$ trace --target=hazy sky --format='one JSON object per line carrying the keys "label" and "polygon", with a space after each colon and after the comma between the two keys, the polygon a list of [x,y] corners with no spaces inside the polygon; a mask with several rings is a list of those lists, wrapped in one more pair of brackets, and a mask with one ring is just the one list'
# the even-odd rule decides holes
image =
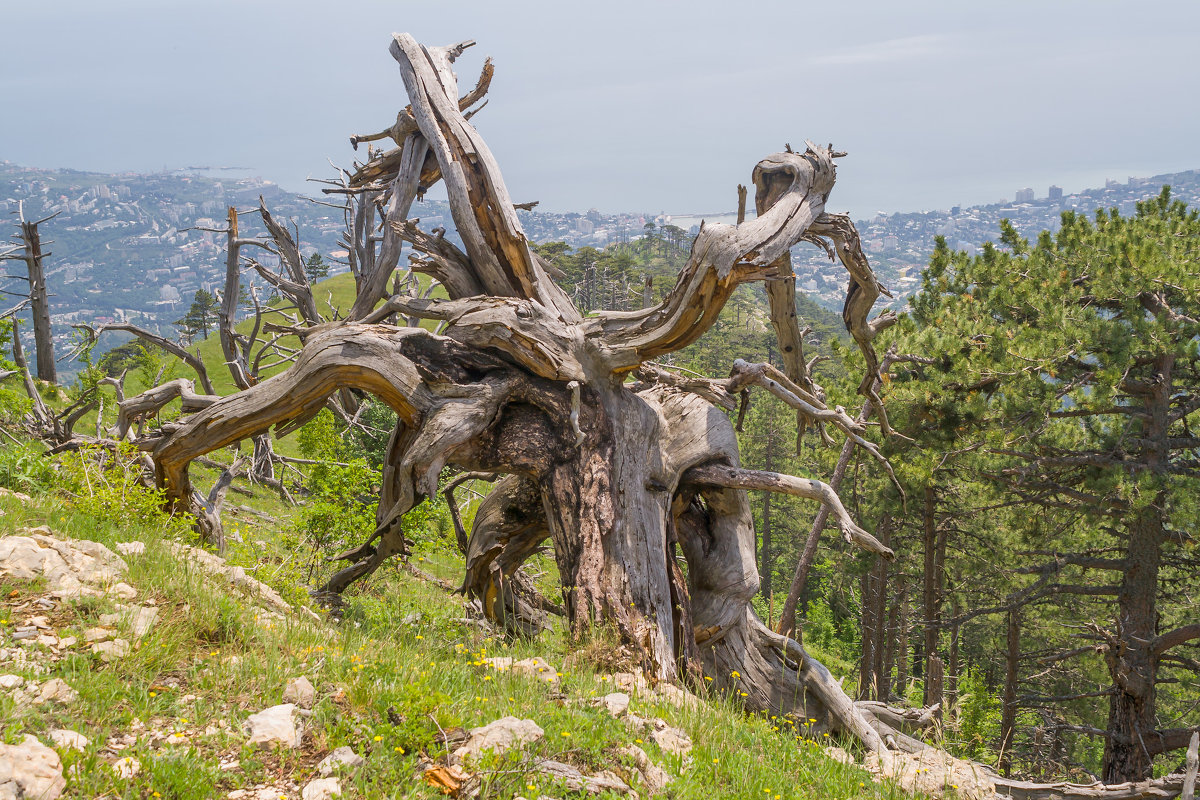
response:
{"label": "hazy sky", "polygon": [[1199,2],[881,2],[499,2],[256,0],[0,0],[0,159],[40,167],[149,171],[193,165],[239,165],[302,192],[306,176],[328,176],[328,160],[350,164],[349,135],[387,126],[406,102],[398,70],[387,49],[392,31],[408,31],[425,44],[446,44],[470,37],[480,42],[457,63],[461,85],[472,86],[486,54],[497,62],[490,105],[474,119],[499,160],[515,201],[538,200],[550,210],[706,212],[729,209],[758,158],[807,138],[848,150],[830,206],[862,216],[876,210],[907,211],[999,200],[1028,185],[1042,197],[1052,182],[1072,191],[1115,179],[1200,167],[1200,91],[1195,80],[1200,41]]}

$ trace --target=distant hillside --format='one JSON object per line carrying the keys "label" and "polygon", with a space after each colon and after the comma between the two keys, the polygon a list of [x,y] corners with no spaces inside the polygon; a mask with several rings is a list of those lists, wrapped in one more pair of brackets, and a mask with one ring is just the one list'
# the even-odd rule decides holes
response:
{"label": "distant hillside", "polygon": [[[173,322],[185,313],[196,289],[218,290],[224,281],[223,236],[190,228],[221,226],[227,206],[252,209],[262,194],[277,217],[295,221],[304,255],[317,251],[336,264],[340,250],[341,213],[258,178],[217,179],[183,172],[110,174],[29,168],[0,161],[0,212],[14,212],[23,200],[28,217],[59,213],[43,230],[43,239],[51,241],[48,278],[55,332],[65,338],[74,322],[131,321],[174,336]],[[1034,200],[1032,190],[1023,191],[1022,201],[930,212],[883,215],[858,222],[860,234],[881,281],[895,293],[890,307],[904,307],[938,235],[946,236],[955,248],[971,250],[996,237],[1000,218],[1008,217],[1027,235],[1056,228],[1061,210],[1075,209],[1089,213],[1099,207],[1117,207],[1128,214],[1136,201],[1157,193],[1163,184],[1172,184],[1177,195],[1193,205],[1200,204],[1200,169],[1115,183],[1074,194]],[[576,247],[635,241],[644,235],[646,224],[671,230],[670,218],[640,213],[601,214],[594,209],[584,213],[519,212],[523,225],[534,242],[564,241]],[[811,244],[794,249],[795,270],[804,296],[826,309],[840,313],[846,282],[844,270]],[[439,225],[453,228],[446,204],[420,201],[411,212],[427,230]],[[255,254],[263,263],[271,263],[271,254]],[[245,226],[253,232],[256,223],[249,218]]]}

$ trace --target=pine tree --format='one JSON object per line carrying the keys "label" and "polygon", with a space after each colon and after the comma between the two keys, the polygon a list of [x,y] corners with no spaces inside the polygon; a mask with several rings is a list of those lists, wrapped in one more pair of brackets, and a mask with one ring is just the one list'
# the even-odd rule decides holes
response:
{"label": "pine tree", "polygon": [[322,256],[319,252],[314,252],[304,263],[304,270],[310,284],[313,284],[328,277],[329,271],[329,264],[325,262]]}
{"label": "pine tree", "polygon": [[[1196,662],[1176,650],[1200,640],[1197,605],[1179,590],[1198,565],[1188,549],[1195,543],[1198,438],[1193,431],[1200,408],[1200,282],[1195,253],[1200,217],[1164,192],[1139,205],[1135,217],[1100,211],[1095,221],[1067,212],[1058,235],[1044,233],[1032,245],[1005,222],[999,247],[987,246],[978,258],[952,252],[939,240],[921,292],[913,301],[916,334],[906,343],[935,358],[925,384],[927,420],[945,436],[986,422],[978,470],[1017,507],[1028,509],[1007,563],[1014,571],[1038,576],[1023,594],[1022,604],[1054,595],[1063,611],[1074,608],[1074,658],[1095,658],[1109,682],[1102,779],[1110,783],[1151,778],[1155,756],[1184,746],[1197,721],[1182,697],[1172,698],[1172,685],[1195,681]],[[1165,700],[1190,724],[1181,727],[1158,709]],[[1079,649],[1080,635],[1095,646]]]}
{"label": "pine tree", "polygon": [[192,305],[184,317],[174,323],[188,339],[192,339],[199,333],[207,340],[209,331],[217,322],[218,302],[214,296],[206,290],[200,289],[195,293]]}

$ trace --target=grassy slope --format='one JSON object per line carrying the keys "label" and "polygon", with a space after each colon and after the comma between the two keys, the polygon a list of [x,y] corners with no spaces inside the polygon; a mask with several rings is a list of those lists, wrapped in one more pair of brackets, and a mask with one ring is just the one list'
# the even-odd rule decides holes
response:
{"label": "grassy slope", "polygon": [[[544,657],[564,671],[564,691],[570,700],[606,693],[606,686],[555,630],[537,642],[503,643],[462,622],[462,599],[391,564],[349,591],[346,622],[339,626],[290,620],[283,625],[255,620],[255,609],[210,580],[184,569],[155,543],[168,532],[151,526],[121,526],[42,495],[29,507],[0,497],[0,534],[28,525],[48,524],[63,535],[105,542],[141,539],[150,546],[145,557],[131,560],[131,582],[163,609],[164,617],[131,657],[111,666],[94,659],[82,648],[53,668],[82,694],[81,705],[65,710],[47,706],[18,709],[0,692],[0,730],[10,742],[24,730],[44,736],[49,727],[72,727],[94,740],[87,754],[63,756],[81,771],[69,790],[75,797],[220,797],[231,790],[294,777],[303,786],[321,756],[345,743],[368,758],[368,765],[343,785],[352,797],[436,797],[438,793],[411,778],[420,751],[439,756],[431,741],[437,725],[475,727],[507,714],[535,719],[548,734],[531,752],[596,770],[621,766],[616,748],[639,739],[652,758],[678,776],[682,764],[605,714],[586,707],[550,701],[544,686],[502,674],[488,674],[475,664],[484,653]],[[699,711],[635,702],[632,710],[643,716],[659,716],[689,732],[696,745],[691,765],[666,792],[672,798],[901,797],[892,787],[873,785],[863,771],[831,760],[810,743],[797,746],[792,723],[746,716],[727,700],[716,698]],[[234,548],[231,559],[298,602],[305,598],[300,582],[317,583],[331,568],[293,533],[290,510],[269,493],[257,490],[252,498],[230,494],[226,525],[244,535],[246,545]],[[316,685],[320,700],[300,752],[264,754],[241,750],[240,724],[252,713],[280,701],[285,681],[302,673]],[[132,782],[115,779],[108,761],[96,753],[107,738],[130,732],[140,719],[149,729],[186,731],[194,751],[154,750],[142,737],[129,752],[143,763],[145,771]],[[498,765],[489,796],[563,794],[526,775],[517,762]],[[59,635],[80,634],[108,609],[88,603],[69,605],[55,622]],[[419,552],[420,566],[457,585],[464,568],[458,554]],[[216,336],[197,343],[219,393],[233,391]],[[353,277],[341,274],[321,284],[317,297],[344,312],[353,300]],[[30,597],[30,586],[5,586],[10,606]],[[210,485],[216,473],[196,466],[192,471],[199,486]],[[204,737],[203,730],[224,719],[234,732]],[[236,509],[240,504],[275,516],[274,524]],[[240,771],[220,771],[218,762],[240,759]],[[390,706],[405,720],[399,727],[387,721]],[[276,446],[284,453],[294,451],[294,436]],[[142,389],[131,374],[129,394]],[[552,579],[553,561],[542,565]]]}
{"label": "grassy slope", "polygon": [[[281,622],[269,619],[218,582],[182,567],[159,543],[167,531],[153,526],[122,526],[64,504],[59,498],[39,497],[29,506],[2,496],[0,532],[9,534],[27,525],[47,524],[63,535],[107,543],[137,539],[147,543],[146,556],[130,558],[129,582],[140,590],[138,603],[152,598],[161,610],[160,621],[129,657],[110,665],[93,658],[82,644],[39,679],[61,676],[80,693],[81,702],[67,709],[50,704],[19,708],[0,693],[0,729],[6,741],[30,731],[46,742],[49,728],[68,726],[93,740],[85,754],[64,753],[66,768],[79,770],[69,785],[70,797],[222,797],[232,789],[264,784],[285,786],[289,777],[303,786],[317,761],[338,745],[351,745],[368,763],[342,785],[350,797],[436,797],[440,794],[412,778],[422,751],[435,758],[441,753],[432,738],[438,727],[476,727],[508,714],[535,720],[547,735],[526,752],[573,763],[588,771],[608,768],[626,772],[616,749],[639,738],[650,756],[678,776],[683,764],[602,711],[570,702],[606,693],[608,687],[581,658],[571,663],[561,635],[509,645],[463,622],[462,599],[391,565],[353,592],[343,624],[314,623],[301,613]],[[715,700],[694,711],[635,699],[632,710],[643,716],[658,716],[687,730],[695,744],[691,765],[666,791],[674,798],[804,798],[899,797],[893,788],[871,784],[864,772],[829,759],[812,743],[797,746],[787,723],[746,716],[727,701]],[[243,749],[240,727],[247,715],[279,702],[287,679],[303,674],[317,687],[318,700],[300,751],[265,752]],[[539,682],[484,670],[476,662],[491,654],[544,656],[561,670],[566,703],[554,700]],[[508,798],[518,794],[563,796],[561,789],[527,773],[516,755],[493,765],[485,796]],[[239,524],[255,556],[241,559],[263,581],[282,574],[290,554],[278,550],[277,531]],[[109,601],[68,602],[52,616],[57,636],[78,635],[111,609]],[[116,778],[102,748],[107,738],[137,731],[139,719],[147,728],[126,752],[143,763],[142,773],[131,781]],[[0,628],[21,622],[10,609],[37,594],[37,587],[7,582],[2,587],[7,608],[0,609]],[[418,555],[422,567],[447,576],[458,574],[462,563],[446,554]],[[148,730],[185,732],[190,745],[154,749],[146,740]],[[219,770],[221,760],[241,762],[236,771]],[[3,663],[0,671],[35,676]]]}

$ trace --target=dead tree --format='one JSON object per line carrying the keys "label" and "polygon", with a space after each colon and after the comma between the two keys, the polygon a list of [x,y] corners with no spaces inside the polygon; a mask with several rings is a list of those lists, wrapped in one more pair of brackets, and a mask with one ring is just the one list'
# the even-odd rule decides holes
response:
{"label": "dead tree", "polygon": [[17,240],[21,249],[0,255],[0,260],[16,260],[24,262],[27,271],[25,278],[28,284],[28,293],[35,344],[36,375],[41,380],[51,383],[57,383],[56,363],[45,277],[44,259],[51,254],[43,252],[39,226],[57,216],[58,212],[36,221],[25,220],[23,201],[19,201],[17,211],[19,230]]}
{"label": "dead tree", "polygon": [[[347,318],[305,330],[303,349],[287,372],[261,380],[139,440],[153,456],[158,481],[175,507],[195,509],[187,465],[196,458],[245,438],[293,430],[316,415],[339,390],[356,389],[376,395],[399,415],[384,467],[376,529],[323,588],[337,593],[389,557],[408,552],[399,521],[416,504],[435,495],[443,466],[503,475],[477,516],[468,543],[468,558],[480,553],[467,577],[466,591],[491,596],[484,612],[536,626],[537,619],[520,594],[505,590],[517,566],[549,539],[562,580],[562,600],[572,635],[583,636],[599,621],[613,625],[655,681],[674,681],[707,675],[717,688],[736,692],[750,709],[802,710],[824,729],[847,730],[875,751],[886,747],[871,714],[854,706],[828,672],[793,640],[769,631],[749,605],[759,586],[748,489],[782,492],[821,502],[847,539],[889,559],[892,552],[856,524],[831,488],[821,482],[740,468],[736,434],[725,412],[749,382],[794,397],[807,425],[824,424],[880,458],[862,423],[827,407],[801,374],[759,381],[752,369],[727,381],[684,382],[649,371],[655,379],[629,383],[626,378],[704,335],[739,284],[790,276],[789,248],[803,240],[824,242],[852,271],[845,319],[869,366],[861,388],[885,421],[875,388],[879,365],[871,340],[887,320],[866,318],[880,291],[849,220],[823,209],[835,179],[833,148],[814,146],[767,156],[752,171],[759,216],[738,226],[710,224],[698,235],[675,286],[659,304],[639,310],[582,315],[526,241],[496,161],[465,114],[477,92],[460,98],[451,64],[465,46],[426,49],[404,34],[391,43],[411,103],[390,131],[400,148],[378,154],[349,177],[345,191],[381,195],[361,208],[361,241],[379,244],[358,254],[359,298]],[[463,248],[417,230],[405,217],[414,197],[437,180],[444,181]],[[393,296],[381,307],[403,240],[421,253],[414,267],[440,282],[447,299]],[[440,336],[420,328],[383,324],[392,315],[442,322]],[[792,342],[795,316],[775,321]],[[385,224],[375,237],[370,232],[376,207]],[[687,577],[675,562],[679,551],[687,561]]]}

